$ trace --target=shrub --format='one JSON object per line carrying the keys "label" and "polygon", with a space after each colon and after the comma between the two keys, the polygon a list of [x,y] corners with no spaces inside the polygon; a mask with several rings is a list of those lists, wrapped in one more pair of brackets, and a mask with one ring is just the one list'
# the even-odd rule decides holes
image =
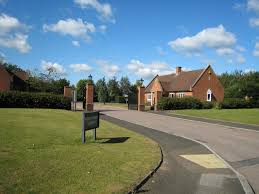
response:
{"label": "shrub", "polygon": [[202,102],[202,108],[205,109],[211,109],[216,105],[212,102]]}
{"label": "shrub", "polygon": [[178,98],[162,97],[158,102],[157,106],[158,106],[159,109],[164,110],[169,110],[186,109],[201,109],[202,107],[202,103],[198,99],[191,97]]}
{"label": "shrub", "polygon": [[230,109],[247,108],[258,108],[259,106],[259,100],[257,99],[253,99],[247,100],[239,98],[228,98],[224,99],[224,101],[217,103],[217,104],[216,108],[221,109]]}
{"label": "shrub", "polygon": [[115,102],[118,103],[126,103],[125,98],[122,96],[116,96],[115,98]]}
{"label": "shrub", "polygon": [[61,95],[57,95],[46,93],[34,93],[24,92],[12,91],[10,92],[0,92],[0,107],[3,108],[46,108],[61,109],[65,109],[70,110],[71,108],[71,102],[70,98],[65,97]]}

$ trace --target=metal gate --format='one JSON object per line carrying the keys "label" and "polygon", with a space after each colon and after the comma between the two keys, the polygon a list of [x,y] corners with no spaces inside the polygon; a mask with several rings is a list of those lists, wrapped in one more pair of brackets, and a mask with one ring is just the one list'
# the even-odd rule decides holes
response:
{"label": "metal gate", "polygon": [[129,93],[128,98],[128,110],[138,110],[138,100],[137,91],[135,92]]}

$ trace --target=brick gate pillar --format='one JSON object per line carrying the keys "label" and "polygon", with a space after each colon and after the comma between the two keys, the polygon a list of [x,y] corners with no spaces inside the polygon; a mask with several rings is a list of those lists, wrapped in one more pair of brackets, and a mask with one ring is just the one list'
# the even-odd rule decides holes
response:
{"label": "brick gate pillar", "polygon": [[155,111],[159,110],[157,106],[158,102],[162,96],[162,92],[160,91],[156,91],[154,94],[154,101],[155,99],[154,109]]}
{"label": "brick gate pillar", "polygon": [[93,84],[87,84],[86,87],[86,96],[85,94],[86,98],[86,111],[93,111],[93,100],[94,92],[94,88]]}
{"label": "brick gate pillar", "polygon": [[144,111],[145,109],[145,87],[141,86],[139,86],[138,89],[138,111]]}
{"label": "brick gate pillar", "polygon": [[72,88],[68,86],[64,86],[64,96],[66,97],[70,97],[71,99],[72,95]]}

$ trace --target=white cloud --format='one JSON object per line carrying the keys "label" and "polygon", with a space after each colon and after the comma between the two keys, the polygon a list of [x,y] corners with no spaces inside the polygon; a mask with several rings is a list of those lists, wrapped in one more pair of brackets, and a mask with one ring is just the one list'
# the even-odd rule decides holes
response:
{"label": "white cloud", "polygon": [[88,72],[92,70],[92,67],[87,64],[72,64],[69,66],[72,70],[73,69],[74,72],[83,72],[81,71],[85,72]]}
{"label": "white cloud", "polygon": [[259,0],[248,0],[247,5],[247,7],[248,9],[257,13],[259,13]]}
{"label": "white cloud", "polygon": [[72,44],[76,47],[80,47],[80,45],[79,41],[72,41]]}
{"label": "white cloud", "polygon": [[76,20],[70,18],[65,20],[60,20],[55,24],[44,24],[43,26],[43,30],[46,32],[50,31],[59,33],[63,35],[69,35],[73,37],[80,37],[87,41],[88,41],[91,39],[89,35],[89,33],[91,33],[95,32],[95,28],[94,24],[83,21],[80,17]]}
{"label": "white cloud", "polygon": [[139,60],[132,59],[128,65],[127,64],[127,68],[137,76],[140,78],[149,79],[153,78],[156,74],[163,75],[173,73],[175,72],[175,68],[173,68],[166,63],[164,62],[159,61],[155,61],[149,64],[146,64],[142,62]]}
{"label": "white cloud", "polygon": [[259,27],[259,18],[250,18],[249,22],[251,27]]}
{"label": "white cloud", "polygon": [[243,52],[247,50],[243,47],[239,45],[237,45],[236,48],[238,51]]}
{"label": "white cloud", "polygon": [[9,16],[5,14],[1,14],[3,15],[0,15],[0,35],[6,35],[11,32],[14,31],[23,30],[27,30],[29,27],[26,25],[22,23],[16,18]]}
{"label": "white cloud", "polygon": [[0,62],[5,62],[5,59],[6,57],[4,53],[0,52]]}
{"label": "white cloud", "polygon": [[243,55],[239,54],[238,53],[235,59],[238,64],[244,64],[246,61],[245,57]]}
{"label": "white cloud", "polygon": [[112,64],[107,61],[103,60],[97,60],[96,63],[101,66],[101,69],[106,76],[111,77],[116,75],[120,70],[119,66],[115,64]]}
{"label": "white cloud", "polygon": [[31,46],[27,43],[28,35],[23,35],[25,34],[16,33],[18,34],[2,37],[0,37],[0,46],[6,47],[8,48],[12,48],[16,49],[22,53],[27,53],[31,50]]}
{"label": "white cloud", "polygon": [[59,64],[54,62],[53,64],[53,62],[49,62],[44,60],[41,61],[41,66],[44,71],[49,71],[47,70],[51,69],[55,72],[54,73],[64,74],[65,72],[65,70],[63,66]]}
{"label": "white cloud", "polygon": [[253,68],[248,68],[243,71],[246,73],[256,72],[257,71]]}
{"label": "white cloud", "polygon": [[113,23],[115,23],[115,20],[113,16],[113,13],[111,5],[108,3],[101,3],[97,0],[74,0],[74,3],[78,5],[83,9],[88,8],[92,8],[96,10],[100,15],[100,17],[102,20],[109,21]]}
{"label": "white cloud", "polygon": [[29,28],[30,27],[22,23],[16,18],[9,16],[5,14],[1,14],[0,17],[0,46],[4,47],[17,49],[18,51],[22,53],[26,53],[30,51],[31,49],[31,47],[27,41],[28,37],[25,33]]}
{"label": "white cloud", "polygon": [[177,52],[182,53],[188,55],[200,54],[201,53],[203,49],[208,48],[217,49],[228,48],[232,46],[236,43],[236,39],[234,34],[226,31],[223,25],[219,25],[218,27],[211,28],[207,28],[203,30],[195,35],[190,37],[189,36],[182,38],[178,38],[175,40],[171,41],[168,43],[171,47],[171,48]]}
{"label": "white cloud", "polygon": [[105,25],[100,25],[99,28],[100,32],[105,33],[107,29],[107,26]]}
{"label": "white cloud", "polygon": [[156,50],[158,54],[162,56],[167,55],[167,52],[165,51],[164,50],[162,47],[156,47]]}
{"label": "white cloud", "polygon": [[216,50],[216,51],[219,56],[228,56],[233,54],[236,52],[231,48],[220,48]]}
{"label": "white cloud", "polygon": [[259,57],[259,42],[256,42],[255,47],[253,53],[253,54],[255,57]]}

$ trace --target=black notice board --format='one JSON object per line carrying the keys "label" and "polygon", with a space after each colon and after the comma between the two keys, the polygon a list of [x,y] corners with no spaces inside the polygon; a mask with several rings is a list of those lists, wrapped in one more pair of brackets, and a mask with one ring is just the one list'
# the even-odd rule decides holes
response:
{"label": "black notice board", "polygon": [[99,111],[95,111],[91,112],[83,112],[83,130],[89,130],[99,128]]}

